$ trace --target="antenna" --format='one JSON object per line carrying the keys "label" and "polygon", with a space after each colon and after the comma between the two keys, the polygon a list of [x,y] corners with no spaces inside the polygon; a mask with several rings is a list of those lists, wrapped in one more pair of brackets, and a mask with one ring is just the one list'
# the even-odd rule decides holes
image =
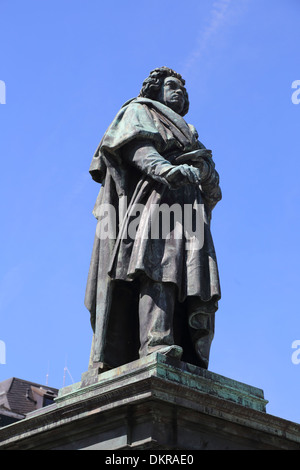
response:
{"label": "antenna", "polygon": [[46,386],[48,386],[49,371],[49,360],[48,362],[48,366],[46,376]]}
{"label": "antenna", "polygon": [[73,384],[74,384],[74,381],[72,376],[66,364],[67,364],[67,361],[66,361],[64,369],[63,384],[63,388],[65,385],[66,376],[66,372],[67,372]]}

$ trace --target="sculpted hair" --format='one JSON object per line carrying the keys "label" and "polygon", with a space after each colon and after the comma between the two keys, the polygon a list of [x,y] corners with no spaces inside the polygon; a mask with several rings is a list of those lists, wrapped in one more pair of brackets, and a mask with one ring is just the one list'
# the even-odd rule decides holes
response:
{"label": "sculpted hair", "polygon": [[[165,77],[171,76],[176,78],[181,81],[182,85],[185,86],[185,81],[180,74],[171,69],[167,67],[163,66],[155,69],[151,71],[148,77],[144,80],[139,96],[155,100],[157,100],[158,95],[164,81]],[[184,108],[181,114],[183,116],[188,113],[189,107],[189,100],[187,91],[184,86],[184,95],[185,103]]]}

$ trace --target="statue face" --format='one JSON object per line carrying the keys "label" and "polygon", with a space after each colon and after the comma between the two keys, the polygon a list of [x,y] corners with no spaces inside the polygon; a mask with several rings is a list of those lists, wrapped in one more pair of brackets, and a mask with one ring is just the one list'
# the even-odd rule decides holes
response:
{"label": "statue face", "polygon": [[183,110],[185,102],[184,95],[184,87],[181,82],[181,81],[174,77],[166,77],[160,91],[159,95],[158,100],[176,112],[180,114]]}

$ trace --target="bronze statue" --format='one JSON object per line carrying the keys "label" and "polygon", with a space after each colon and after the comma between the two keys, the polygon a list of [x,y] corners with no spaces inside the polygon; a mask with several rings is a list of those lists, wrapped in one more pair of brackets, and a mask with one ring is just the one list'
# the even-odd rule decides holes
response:
{"label": "bronze statue", "polygon": [[[219,179],[211,154],[198,139],[198,135],[194,127],[186,123],[183,117],[189,110],[189,101],[182,76],[165,66],[153,70],[143,84],[139,96],[125,103],[107,130],[93,157],[90,169],[91,177],[102,186],[94,209],[98,221],[86,291],[85,304],[90,312],[93,333],[90,367],[98,367],[102,371],[119,366],[157,351],[204,368],[208,367],[210,347],[214,334],[215,313],[221,296],[217,263],[210,227],[211,211],[221,198]],[[202,220],[201,236],[194,236],[193,229],[185,227],[188,213]],[[166,234],[161,234],[164,227],[164,214],[168,219]]]}

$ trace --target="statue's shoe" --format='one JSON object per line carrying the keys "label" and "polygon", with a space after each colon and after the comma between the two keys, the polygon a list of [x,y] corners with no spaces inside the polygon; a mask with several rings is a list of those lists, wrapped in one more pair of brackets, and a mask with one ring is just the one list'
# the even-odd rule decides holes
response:
{"label": "statue's shoe", "polygon": [[164,355],[168,357],[172,357],[178,359],[180,359],[183,353],[183,349],[179,346],[175,345],[170,345],[172,346],[162,346],[158,347],[150,353],[158,353]]}

